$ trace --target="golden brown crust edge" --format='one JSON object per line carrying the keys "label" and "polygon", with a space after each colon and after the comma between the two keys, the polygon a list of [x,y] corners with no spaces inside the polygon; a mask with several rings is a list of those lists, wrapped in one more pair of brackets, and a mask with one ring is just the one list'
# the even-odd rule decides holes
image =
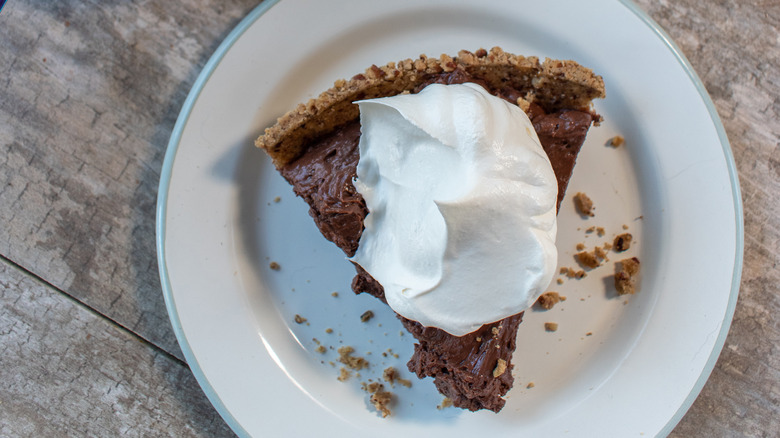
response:
{"label": "golden brown crust edge", "polygon": [[429,75],[453,71],[459,68],[497,88],[504,86],[508,80],[513,87],[525,92],[524,100],[541,105],[547,112],[565,108],[592,111],[592,100],[606,96],[602,78],[576,62],[546,59],[542,64],[536,57],[526,57],[505,52],[498,46],[488,51],[481,49],[474,53],[463,50],[459,52],[457,57],[442,55],[437,59],[422,55],[417,59],[409,59],[379,67],[373,65],[364,72],[348,80],[337,80],[332,87],[306,103],[302,103],[281,117],[255,141],[255,145],[265,150],[279,168],[301,155],[309,141],[328,133],[359,116],[358,106],[351,103],[357,100],[389,96],[411,91],[428,79]]}

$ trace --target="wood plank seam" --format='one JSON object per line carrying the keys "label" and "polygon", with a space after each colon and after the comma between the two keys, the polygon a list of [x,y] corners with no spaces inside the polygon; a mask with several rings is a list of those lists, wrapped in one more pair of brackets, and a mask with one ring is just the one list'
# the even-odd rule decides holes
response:
{"label": "wood plank seam", "polygon": [[12,260],[0,254],[0,262],[4,262],[23,273],[35,281],[59,293],[80,307],[95,315],[144,344],[148,346],[160,354],[186,367],[189,365],[184,361],[166,351],[147,339],[139,335],[135,332],[93,308],[44,279],[38,275]]}

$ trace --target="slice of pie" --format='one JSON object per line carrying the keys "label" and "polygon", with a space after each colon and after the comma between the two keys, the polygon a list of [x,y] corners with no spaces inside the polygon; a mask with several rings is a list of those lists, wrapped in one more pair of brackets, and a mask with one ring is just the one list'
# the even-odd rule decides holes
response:
{"label": "slice of pie", "polygon": [[[310,206],[310,213],[323,235],[350,256],[355,255],[368,211],[363,199],[352,184],[359,158],[358,146],[360,135],[358,100],[418,92],[431,83],[454,84],[468,82],[477,83],[493,94],[521,107],[529,116],[557,177],[559,207],[572,173],[576,158],[592,123],[598,124],[600,117],[592,110],[592,100],[605,96],[603,80],[574,61],[546,60],[541,64],[538,58],[518,56],[493,47],[489,52],[481,48],[475,53],[462,51],[455,57],[427,58],[409,59],[379,67],[374,65],[349,80],[337,80],[333,87],[284,115],[255,142],[266,151],[279,171]],[[497,412],[506,404],[503,397],[513,384],[511,359],[516,346],[517,328],[522,319],[522,312],[459,337],[399,316],[406,329],[417,339],[414,355],[408,363],[409,369],[421,378],[431,376],[440,392],[451,400],[453,405],[473,411],[487,409]],[[385,302],[383,287],[357,265],[357,272],[351,287],[357,293],[366,292]]]}

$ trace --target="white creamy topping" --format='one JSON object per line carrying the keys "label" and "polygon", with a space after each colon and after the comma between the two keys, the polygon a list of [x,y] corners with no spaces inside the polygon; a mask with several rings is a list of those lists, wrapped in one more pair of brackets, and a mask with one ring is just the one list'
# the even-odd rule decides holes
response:
{"label": "white creamy topping", "polygon": [[485,324],[513,315],[531,306],[550,283],[557,263],[556,230],[557,181],[550,163],[526,114],[516,106],[489,94],[479,85],[468,83],[460,85],[430,85],[419,93],[359,101],[362,130],[359,146],[360,157],[355,186],[365,199],[369,211],[357,253],[351,258],[382,284],[388,304],[399,314],[424,325],[437,327],[457,336],[465,335]]}

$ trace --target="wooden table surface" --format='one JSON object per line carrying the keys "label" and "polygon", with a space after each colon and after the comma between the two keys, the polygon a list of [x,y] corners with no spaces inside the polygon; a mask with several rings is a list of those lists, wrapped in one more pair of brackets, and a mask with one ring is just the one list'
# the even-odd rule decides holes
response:
{"label": "wooden table surface", "polygon": [[[178,112],[197,75],[214,50],[236,23],[258,4],[258,0],[142,0],[127,2],[10,0],[0,15],[0,271],[0,436],[229,436],[233,434],[208,402],[183,359],[164,307],[155,254],[155,202],[164,152]],[[639,0],[639,4],[673,37],[694,66],[712,97],[731,141],[741,182],[745,224],[744,268],[737,310],[723,352],[699,397],[671,435],[676,436],[780,436],[780,166],[780,0]]]}

